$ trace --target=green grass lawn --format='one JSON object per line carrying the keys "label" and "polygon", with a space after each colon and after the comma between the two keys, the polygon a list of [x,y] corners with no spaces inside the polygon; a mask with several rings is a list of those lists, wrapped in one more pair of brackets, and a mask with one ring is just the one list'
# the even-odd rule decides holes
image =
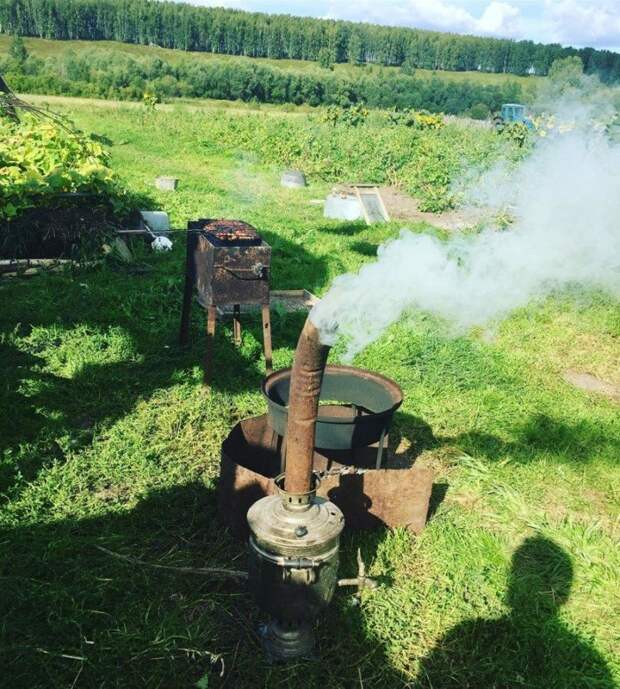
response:
{"label": "green grass lawn", "polygon": [[[242,346],[234,349],[230,326],[217,329],[214,386],[207,396],[201,386],[202,319],[195,309],[191,351],[176,347],[185,253],[181,234],[171,254],[139,252],[137,265],[102,267],[0,283],[0,434],[1,664],[5,687],[17,688],[154,688],[200,687],[319,689],[468,688],[612,689],[620,680],[618,633],[620,552],[618,548],[620,421],[617,403],[569,387],[561,372],[576,368],[620,384],[619,305],[598,294],[563,294],[517,312],[494,331],[448,340],[432,322],[418,318],[398,324],[356,359],[356,364],[392,377],[402,386],[405,398],[393,435],[404,439],[410,454],[436,471],[432,518],[418,539],[401,530],[345,535],[340,575],[353,576],[357,547],[382,585],[356,605],[340,591],[319,626],[319,659],[282,668],[264,662],[254,631],[259,615],[248,594],[237,584],[127,565],[96,549],[97,545],[158,564],[244,568],[244,548],[217,521],[216,492],[220,443],[238,419],[264,412],[260,322],[245,320]],[[300,192],[279,188],[279,171],[242,152],[224,154],[216,144],[201,147],[208,112],[178,105],[150,116],[132,105],[105,107],[67,100],[61,108],[83,128],[111,138],[113,166],[132,188],[170,212],[175,228],[196,217],[240,217],[255,225],[273,247],[273,288],[305,288],[321,295],[335,276],[368,262],[379,243],[399,233],[398,223],[372,227],[326,221],[312,199],[324,198],[329,186],[316,181]],[[303,318],[277,311],[273,313],[274,367],[289,366]],[[159,173],[181,178],[175,194],[156,193],[152,182]]]}

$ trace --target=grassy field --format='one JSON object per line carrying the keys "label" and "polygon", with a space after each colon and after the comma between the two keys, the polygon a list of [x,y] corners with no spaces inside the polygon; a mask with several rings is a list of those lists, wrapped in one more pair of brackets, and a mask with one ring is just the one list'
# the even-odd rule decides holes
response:
{"label": "grassy field", "polygon": [[[428,319],[399,323],[354,362],[394,378],[404,389],[405,403],[397,415],[393,443],[402,437],[410,455],[436,471],[432,518],[418,539],[401,530],[345,535],[340,575],[353,576],[357,547],[382,585],[356,606],[349,595],[339,592],[319,628],[320,659],[276,668],[263,661],[254,630],[259,616],[248,594],[236,584],[128,565],[96,549],[97,545],[158,564],[243,567],[244,549],[216,520],[216,493],[220,443],[237,420],[266,410],[258,388],[263,374],[260,322],[246,320],[241,348],[235,350],[229,325],[217,329],[215,378],[209,396],[201,388],[202,319],[194,312],[192,350],[177,348],[184,249],[180,234],[170,255],[138,250],[138,263],[123,267],[115,265],[0,283],[0,430],[1,668],[10,689],[177,687],[327,689],[464,688],[612,689],[620,680],[618,636],[620,551],[618,547],[620,420],[617,403],[572,388],[561,379],[564,369],[585,370],[619,385],[619,306],[598,294],[564,294],[517,312],[494,331],[448,340]],[[313,181],[307,190],[280,189],[278,171],[243,151],[225,152],[214,142],[202,147],[208,112],[177,105],[152,115],[130,105],[101,106],[68,100],[58,107],[85,129],[110,137],[113,165],[130,187],[170,212],[175,228],[198,216],[238,216],[254,224],[274,248],[273,288],[305,288],[321,295],[335,276],[370,261],[379,243],[399,233],[398,223],[375,227],[326,221],[313,199],[324,198],[328,185]],[[274,367],[290,365],[302,317],[276,311],[273,315]],[[159,173],[181,178],[178,193],[156,193],[151,183]],[[432,232],[431,226],[417,225],[413,231]]]}
{"label": "grassy field", "polygon": [[[316,62],[297,60],[278,60],[266,58],[251,58],[202,52],[185,51],[109,41],[63,41],[34,38],[24,38],[28,52],[42,58],[56,56],[71,49],[77,53],[93,49],[130,55],[134,57],[156,57],[172,63],[187,59],[205,61],[213,59],[243,63],[248,61],[280,68],[286,70],[320,73],[326,72]],[[535,90],[537,84],[542,82],[546,78],[492,73],[436,71],[419,69],[414,73],[421,78],[429,78],[436,76],[441,79],[456,81],[468,80],[484,84],[497,84],[513,81],[519,83],[525,90]],[[392,71],[399,71],[398,67],[384,67],[379,65],[360,67],[345,63],[335,65],[334,69],[337,74],[353,76],[363,73],[373,73],[378,75]],[[8,52],[11,37],[0,33],[0,54]]]}

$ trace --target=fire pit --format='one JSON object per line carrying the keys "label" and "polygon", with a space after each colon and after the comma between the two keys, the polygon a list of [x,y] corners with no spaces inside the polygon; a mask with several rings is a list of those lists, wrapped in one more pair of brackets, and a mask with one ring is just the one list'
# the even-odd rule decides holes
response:
{"label": "fire pit", "polygon": [[[380,441],[380,452],[394,413],[402,403],[402,391],[396,383],[376,373],[347,366],[327,366],[323,376],[320,393],[314,446],[322,449],[344,450],[365,447]],[[263,383],[263,391],[268,403],[270,425],[279,436],[286,436],[292,369],[288,368],[271,374]],[[327,399],[331,404],[322,404]]]}

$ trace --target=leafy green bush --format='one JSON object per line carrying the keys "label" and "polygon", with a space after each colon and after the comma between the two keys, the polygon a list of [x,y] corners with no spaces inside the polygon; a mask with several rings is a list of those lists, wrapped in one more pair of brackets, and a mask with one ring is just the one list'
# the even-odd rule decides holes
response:
{"label": "leafy green bush", "polygon": [[265,162],[301,169],[326,181],[341,182],[354,180],[380,184],[393,184],[406,189],[418,198],[422,210],[441,211],[454,203],[452,184],[467,168],[483,169],[503,155],[519,155],[514,141],[496,136],[494,132],[452,124],[445,125],[434,116],[415,113],[416,126],[385,126],[387,120],[393,117],[393,112],[374,113],[356,127],[335,126],[323,116],[304,118],[247,115],[242,117],[222,113],[208,119],[206,147],[216,146],[233,151],[241,149],[256,155]]}
{"label": "leafy green bush", "polygon": [[490,108],[484,103],[475,103],[469,110],[467,114],[473,119],[480,120],[485,120],[489,118],[491,113]]}
{"label": "leafy green bush", "polygon": [[356,104],[345,108],[333,105],[321,109],[319,120],[336,126],[338,123],[348,126],[356,127],[365,122],[369,116],[369,110],[360,104]]}
{"label": "leafy green bush", "polygon": [[44,205],[57,198],[61,194],[75,192],[100,194],[108,198],[119,215],[127,210],[127,197],[108,165],[108,154],[100,143],[92,139],[67,130],[57,124],[28,117],[18,122],[0,117],[0,220],[11,220],[28,208]]}

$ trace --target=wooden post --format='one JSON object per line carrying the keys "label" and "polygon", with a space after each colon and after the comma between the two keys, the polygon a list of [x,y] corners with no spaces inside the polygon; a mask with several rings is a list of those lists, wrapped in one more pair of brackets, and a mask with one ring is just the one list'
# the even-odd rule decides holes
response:
{"label": "wooden post", "polygon": [[234,342],[237,347],[241,346],[241,322],[240,318],[241,312],[239,304],[234,304],[233,309],[233,330]]}
{"label": "wooden post", "polygon": [[204,361],[204,382],[205,386],[209,386],[211,378],[213,356],[215,329],[216,331],[217,308],[216,306],[208,306],[207,310],[206,345]]}
{"label": "wooden post", "polygon": [[262,307],[262,314],[263,336],[264,350],[266,373],[268,376],[272,371],[272,344],[271,333],[270,310],[270,305],[265,303]]}
{"label": "wooden post", "polygon": [[194,241],[194,233],[188,231],[187,235],[186,250],[185,279],[180,329],[179,336],[179,342],[181,346],[187,345],[189,341],[189,335],[191,316],[191,312],[193,293],[193,278],[191,265]]}

